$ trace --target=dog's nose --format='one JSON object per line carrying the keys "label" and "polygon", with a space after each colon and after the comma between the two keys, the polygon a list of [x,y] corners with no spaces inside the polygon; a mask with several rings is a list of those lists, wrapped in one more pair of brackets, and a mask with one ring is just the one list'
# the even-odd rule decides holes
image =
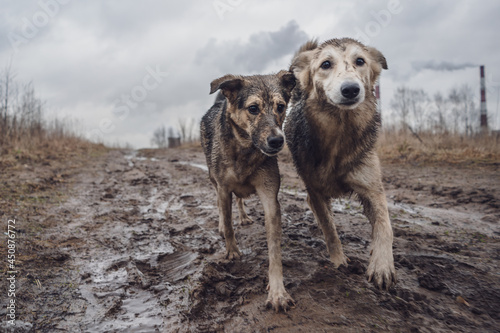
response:
{"label": "dog's nose", "polygon": [[267,138],[267,142],[269,146],[270,147],[274,149],[279,149],[283,147],[284,141],[284,137],[281,135],[277,135],[279,136],[271,136]]}
{"label": "dog's nose", "polygon": [[357,97],[360,91],[360,86],[356,83],[343,83],[341,87],[341,92],[343,97],[350,99]]}

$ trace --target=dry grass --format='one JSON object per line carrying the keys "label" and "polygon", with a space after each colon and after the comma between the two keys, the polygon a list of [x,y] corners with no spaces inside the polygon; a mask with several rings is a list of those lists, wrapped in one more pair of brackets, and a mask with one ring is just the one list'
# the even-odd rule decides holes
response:
{"label": "dry grass", "polygon": [[201,141],[199,140],[192,140],[192,141],[181,144],[180,148],[189,148],[187,149],[196,148],[201,148]]}
{"label": "dry grass", "polygon": [[418,137],[409,132],[385,130],[381,134],[379,140],[378,153],[382,160],[386,162],[403,162],[426,163],[445,163],[460,164],[464,163],[473,164],[477,163],[486,164],[496,163],[500,162],[500,135],[480,135],[472,137],[450,134],[443,134],[419,133]]}
{"label": "dry grass", "polygon": [[14,80],[15,74],[11,73],[10,64],[3,73],[0,82],[0,166],[3,172],[8,168],[21,165],[26,166],[37,164],[45,164],[55,160],[63,162],[69,160],[73,157],[79,158],[87,156],[86,154],[104,150],[104,146],[91,143],[78,135],[78,124],[68,119],[63,121],[56,119],[49,121],[43,116],[45,112],[45,102],[36,95],[34,87],[31,83],[20,85]]}
{"label": "dry grass", "polygon": [[101,144],[92,143],[82,138],[70,131],[64,130],[60,127],[56,128],[49,126],[44,126],[35,131],[27,131],[21,135],[12,131],[8,135],[4,135],[0,147],[0,168],[4,169],[21,165],[45,164],[52,160],[69,160],[73,158],[84,158],[90,155],[100,154],[108,149]]}

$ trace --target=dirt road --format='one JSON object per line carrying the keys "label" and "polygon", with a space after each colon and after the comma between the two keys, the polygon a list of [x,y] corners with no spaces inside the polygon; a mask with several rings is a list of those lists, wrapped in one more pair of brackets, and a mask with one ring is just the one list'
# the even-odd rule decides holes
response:
{"label": "dirt road", "polygon": [[[395,236],[394,247],[398,284],[388,292],[375,289],[366,279],[364,273],[368,262],[371,228],[356,200],[347,198],[333,202],[335,218],[346,255],[350,258],[350,267],[334,269],[329,262],[323,237],[305,200],[304,188],[286,154],[281,156],[282,187],[280,196],[283,218],[283,259],[285,286],[297,305],[287,313],[278,313],[265,309],[268,264],[263,209],[256,196],[245,202],[253,224],[235,228],[237,241],[244,256],[239,261],[224,260],[224,243],[217,232],[218,218],[215,193],[208,179],[203,154],[199,148],[174,150],[111,151],[70,170],[62,168],[45,175],[36,170],[16,170],[3,178],[3,186],[11,186],[15,179],[31,184],[45,184],[48,180],[64,183],[33,211],[18,217],[20,244],[20,251],[35,252],[32,256],[19,257],[17,332],[353,332],[500,332],[500,165],[450,165],[418,166],[384,163],[384,179]],[[4,206],[1,216],[5,219],[17,211]],[[5,299],[2,298],[1,316],[5,318]],[[27,242],[34,235],[39,235],[37,241]],[[233,217],[237,220],[237,210],[233,207]],[[8,332],[5,320],[1,326]]]}

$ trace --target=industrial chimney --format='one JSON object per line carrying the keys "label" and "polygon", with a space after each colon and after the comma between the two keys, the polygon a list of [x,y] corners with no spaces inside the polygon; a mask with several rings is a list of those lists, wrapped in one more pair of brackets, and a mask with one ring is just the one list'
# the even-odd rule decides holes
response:
{"label": "industrial chimney", "polygon": [[486,93],[485,80],[484,65],[480,65],[480,94],[481,98],[480,103],[480,122],[481,130],[486,131],[488,128],[487,114],[486,101]]}

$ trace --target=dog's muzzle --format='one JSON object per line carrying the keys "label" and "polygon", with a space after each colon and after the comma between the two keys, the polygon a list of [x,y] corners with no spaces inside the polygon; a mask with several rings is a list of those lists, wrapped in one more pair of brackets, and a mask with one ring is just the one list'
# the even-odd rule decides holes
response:
{"label": "dog's muzzle", "polygon": [[275,135],[267,137],[266,144],[265,148],[260,150],[264,153],[264,154],[269,156],[273,156],[279,153],[282,149],[284,145],[284,136],[280,134],[276,135]]}
{"label": "dog's muzzle", "polygon": [[267,145],[273,149],[281,150],[283,146],[284,142],[284,137],[281,135],[277,135],[279,136],[271,136],[267,138]]}
{"label": "dog's muzzle", "polygon": [[341,89],[341,94],[343,98],[341,104],[346,105],[352,105],[357,103],[359,99],[358,97],[361,90],[361,89],[358,83],[352,82],[346,82],[341,85],[340,91]]}

